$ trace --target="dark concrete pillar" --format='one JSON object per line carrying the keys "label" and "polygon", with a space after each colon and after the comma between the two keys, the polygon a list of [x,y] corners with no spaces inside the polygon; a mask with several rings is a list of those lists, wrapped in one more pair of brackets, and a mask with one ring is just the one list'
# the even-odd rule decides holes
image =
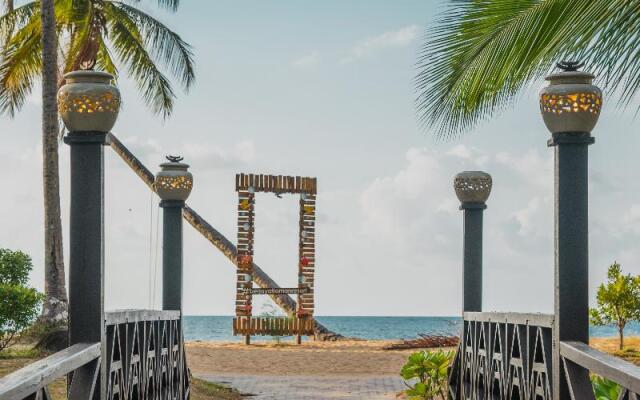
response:
{"label": "dark concrete pillar", "polygon": [[183,241],[182,212],[185,202],[178,200],[164,200],[159,204],[163,209],[163,279],[162,302],[163,310],[182,310],[183,286]]}
{"label": "dark concrete pillar", "polygon": [[[577,341],[589,343],[589,310],[588,287],[589,260],[588,249],[588,146],[594,142],[594,138],[588,133],[554,133],[548,144],[554,148],[555,156],[555,299],[554,303],[555,315],[554,343],[558,344],[562,341]],[[554,386],[554,398],[561,400],[570,398],[563,371],[559,351],[555,351],[553,362],[553,381],[560,384]]]}
{"label": "dark concrete pillar", "polygon": [[[69,344],[101,342],[104,349],[106,344],[104,324],[104,168],[103,147],[106,135],[99,132],[71,132],[65,138],[65,143],[70,144],[71,178],[69,280]],[[96,390],[94,398],[102,398],[106,396],[105,388],[106,381],[105,377],[106,357],[103,357],[99,390]]]}
{"label": "dark concrete pillar", "polygon": [[[602,105],[602,91],[592,83],[595,75],[577,70],[585,64],[576,61],[563,61],[555,64],[560,70],[545,77],[549,84],[540,91],[540,109],[543,120],[552,137],[547,144],[554,149],[555,165],[554,169],[555,187],[555,233],[554,314],[552,375],[553,399],[558,400],[571,400],[560,353],[560,341],[576,341],[588,343],[589,330],[588,275],[589,270],[588,241],[588,145],[595,143],[591,133],[598,121]],[[584,369],[576,369],[572,377],[574,387],[591,388],[588,371]]]}
{"label": "dark concrete pillar", "polygon": [[460,209],[464,212],[463,272],[463,312],[482,312],[483,265],[483,213],[486,208],[486,203],[492,188],[492,179],[490,175],[481,171],[466,171],[457,174],[454,180],[454,188],[457,196],[461,203]]}
{"label": "dark concrete pillar", "polygon": [[464,231],[463,254],[463,312],[478,312],[482,311],[483,268],[483,212],[486,207],[485,203],[463,203],[460,208],[464,211]]}

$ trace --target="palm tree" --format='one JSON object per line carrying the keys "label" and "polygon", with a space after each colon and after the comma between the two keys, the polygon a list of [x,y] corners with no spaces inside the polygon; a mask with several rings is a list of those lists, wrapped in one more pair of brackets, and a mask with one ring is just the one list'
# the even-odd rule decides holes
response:
{"label": "palm tree", "polygon": [[62,240],[62,228],[60,212],[58,146],[58,127],[56,94],[58,87],[57,43],[55,10],[54,5],[54,0],[41,0],[41,11],[42,85],[42,143],[43,165],[44,212],[45,230],[45,289],[46,297],[41,318],[43,322],[57,323],[66,322],[67,310],[67,296],[65,288],[65,279]]}
{"label": "palm tree", "polygon": [[[0,112],[13,116],[23,105],[39,76],[43,75],[43,133],[45,213],[45,293],[47,297],[42,320],[52,323],[61,320],[66,309],[66,289],[62,249],[57,158],[58,144],[57,108],[55,102],[55,92],[62,83],[62,73],[81,68],[90,69],[95,67],[118,76],[118,64],[122,64],[138,85],[143,98],[152,111],[167,117],[171,114],[176,95],[169,79],[157,65],[164,65],[186,91],[194,81],[193,55],[189,45],[162,23],[133,6],[119,1],[103,0],[50,0],[42,3],[42,11],[38,0],[10,10],[0,18],[0,43],[6,43],[0,54]],[[175,12],[179,5],[179,0],[156,0],[159,6]],[[54,34],[43,32],[47,22],[54,25]],[[52,1],[55,5],[55,15],[46,11]],[[61,56],[60,63],[55,60],[58,52]],[[56,45],[56,35],[61,42]],[[129,0],[134,4],[140,0]],[[13,8],[12,0],[8,4]]]}
{"label": "palm tree", "polygon": [[601,84],[610,92],[617,92],[621,104],[626,105],[632,100],[640,87],[640,0],[594,0],[584,1],[562,0],[451,0],[436,24],[427,33],[427,40],[419,54],[418,71],[415,82],[418,91],[417,106],[419,117],[425,127],[432,128],[438,137],[455,136],[468,131],[481,121],[502,110],[514,100],[522,88],[548,73],[554,62],[563,59],[578,59],[585,62],[589,71],[597,75]]}

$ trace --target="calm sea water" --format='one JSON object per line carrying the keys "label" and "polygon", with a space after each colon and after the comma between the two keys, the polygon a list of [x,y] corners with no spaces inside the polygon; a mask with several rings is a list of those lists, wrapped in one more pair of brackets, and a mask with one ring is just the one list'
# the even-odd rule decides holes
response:
{"label": "calm sea water", "polygon": [[[444,334],[459,335],[461,327],[461,317],[347,317],[343,316],[337,317],[326,316],[324,317],[315,317],[326,327],[347,337],[356,337],[364,339],[402,339],[415,338],[419,334]],[[239,339],[231,335],[232,317],[228,316],[185,316],[184,325],[184,332],[186,340],[233,341]],[[591,337],[612,337],[617,335],[615,328],[611,326],[591,327]],[[640,324],[634,323],[629,325],[625,331],[626,335],[633,336],[640,336]]]}

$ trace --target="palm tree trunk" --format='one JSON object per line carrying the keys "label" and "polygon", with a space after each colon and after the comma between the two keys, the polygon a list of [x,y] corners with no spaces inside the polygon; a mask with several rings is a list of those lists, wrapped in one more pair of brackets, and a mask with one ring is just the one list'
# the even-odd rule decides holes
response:
{"label": "palm tree trunk", "polygon": [[67,323],[67,300],[63,254],[62,227],[60,213],[58,147],[58,121],[56,96],[58,84],[57,42],[54,0],[41,0],[42,42],[42,104],[43,108],[42,121],[43,178],[44,200],[45,240],[45,301],[41,317],[41,322],[57,323]]}
{"label": "palm tree trunk", "polygon": [[623,350],[624,344],[624,327],[620,327],[618,328],[619,334],[619,350]]}

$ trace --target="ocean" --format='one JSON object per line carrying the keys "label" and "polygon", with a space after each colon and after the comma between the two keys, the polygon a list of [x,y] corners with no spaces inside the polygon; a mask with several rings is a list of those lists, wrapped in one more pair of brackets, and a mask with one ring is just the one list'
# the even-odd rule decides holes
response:
{"label": "ocean", "polygon": [[[315,318],[328,328],[347,337],[355,337],[365,339],[408,339],[415,338],[419,334],[430,334],[459,335],[462,321],[460,317],[405,317],[319,316]],[[232,316],[184,316],[184,332],[186,340],[221,341],[238,341],[239,337],[235,337],[231,334]],[[593,337],[614,337],[618,335],[614,326],[592,326],[589,333]],[[630,323],[624,333],[628,336],[640,336],[640,323]]]}

